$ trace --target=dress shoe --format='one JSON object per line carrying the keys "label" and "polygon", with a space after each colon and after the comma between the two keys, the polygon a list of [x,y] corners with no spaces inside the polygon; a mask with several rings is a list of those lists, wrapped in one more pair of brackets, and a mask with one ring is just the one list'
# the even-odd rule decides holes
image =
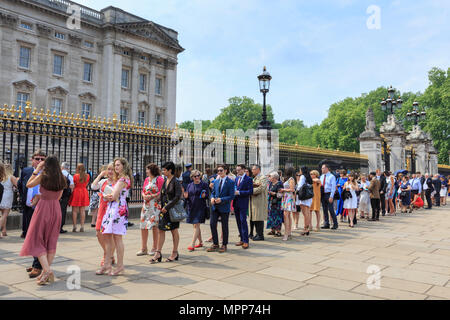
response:
{"label": "dress shoe", "polygon": [[330,229],[330,228],[329,224],[328,226],[321,226],[321,229]]}
{"label": "dress shoe", "polygon": [[212,246],[205,251],[209,252],[217,252],[219,250],[219,246],[218,245],[214,245]]}
{"label": "dress shoe", "polygon": [[60,234],[68,233],[67,232],[67,231],[62,229],[60,230]]}
{"label": "dress shoe", "polygon": [[248,249],[249,248],[249,244],[248,243],[244,243],[242,246],[243,249]]}
{"label": "dress shoe", "polygon": [[238,242],[234,245],[238,246],[242,246],[244,243],[241,241]]}
{"label": "dress shoe", "polygon": [[33,267],[28,267],[30,268],[26,268],[26,272],[29,273],[33,270]]}
{"label": "dress shoe", "polygon": [[249,239],[253,240],[254,237],[253,234],[250,234],[249,237]]}
{"label": "dress shoe", "polygon": [[258,235],[254,237],[253,240],[254,241],[264,241],[264,237]]}
{"label": "dress shoe", "polygon": [[42,272],[42,270],[41,269],[33,268],[31,272],[29,274],[29,278],[35,278],[39,276]]}
{"label": "dress shoe", "polygon": [[375,221],[377,220],[373,218],[369,218],[371,219],[368,219],[368,221]]}
{"label": "dress shoe", "polygon": [[20,237],[23,239],[27,236],[26,235],[25,233],[22,233]]}
{"label": "dress shoe", "polygon": [[130,222],[128,222],[128,227],[130,227],[134,226],[134,223]]}
{"label": "dress shoe", "polygon": [[223,245],[222,245],[218,251],[220,253],[225,253],[227,250],[227,246]]}
{"label": "dress shoe", "polygon": [[333,230],[334,230],[338,229],[338,225],[334,225],[330,228]]}

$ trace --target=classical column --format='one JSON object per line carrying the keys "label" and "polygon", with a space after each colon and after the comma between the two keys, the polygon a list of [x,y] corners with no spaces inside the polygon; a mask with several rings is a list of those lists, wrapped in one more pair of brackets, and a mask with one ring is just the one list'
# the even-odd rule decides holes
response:
{"label": "classical column", "polygon": [[406,138],[407,144],[412,147],[415,151],[416,158],[415,159],[416,166],[416,170],[423,174],[427,172],[427,143],[427,136],[421,129],[419,125],[415,125],[410,133]]}
{"label": "classical column", "polygon": [[[253,159],[255,156],[254,154],[257,150],[257,162],[261,167],[261,172],[263,175],[267,175],[275,171],[278,171],[279,165],[279,139],[278,130],[270,129],[272,130],[262,129],[258,129],[256,132],[257,143],[258,147],[256,151],[250,147],[249,154],[249,164],[254,163]],[[253,145],[254,138],[250,136],[250,145]]]}
{"label": "classical column", "polygon": [[138,62],[141,55],[141,53],[137,52],[133,52],[132,55],[132,62],[131,85],[131,106],[129,112],[129,121],[132,122],[137,122],[138,99],[138,95],[140,82],[139,68],[139,64]]}
{"label": "classical column", "polygon": [[156,68],[154,59],[152,56],[150,63],[149,86],[149,101],[150,105],[149,112],[149,123],[153,125],[155,124],[156,108],[156,98],[155,94],[156,80]]}
{"label": "classical column", "polygon": [[175,127],[176,121],[176,95],[177,87],[176,89],[177,83],[177,69],[176,62],[169,62],[166,71],[166,83],[164,87],[165,89],[165,95],[164,95],[166,102],[166,107],[167,105],[165,119],[166,120],[165,124],[171,128]]}

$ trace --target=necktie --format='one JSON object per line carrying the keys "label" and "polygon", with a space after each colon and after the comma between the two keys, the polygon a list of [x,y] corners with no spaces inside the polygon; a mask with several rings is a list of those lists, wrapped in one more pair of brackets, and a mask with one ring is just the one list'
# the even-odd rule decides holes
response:
{"label": "necktie", "polygon": [[219,190],[221,193],[223,184],[224,179],[221,179],[219,187]]}
{"label": "necktie", "polygon": [[241,176],[238,181],[238,187],[240,185],[242,178],[242,176]]}

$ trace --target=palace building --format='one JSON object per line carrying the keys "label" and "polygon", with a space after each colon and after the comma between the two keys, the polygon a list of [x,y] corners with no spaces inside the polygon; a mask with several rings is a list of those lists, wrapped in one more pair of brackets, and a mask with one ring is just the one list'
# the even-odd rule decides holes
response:
{"label": "palace building", "polygon": [[114,113],[121,122],[134,122],[141,125],[148,124],[156,126],[174,127],[176,122],[176,99],[177,55],[185,50],[178,43],[178,32],[114,7],[110,7],[97,11],[67,0],[0,0],[0,104],[17,105],[24,109],[28,100],[33,107],[49,109],[51,113],[61,114],[70,113],[85,118],[96,116],[112,118]]}

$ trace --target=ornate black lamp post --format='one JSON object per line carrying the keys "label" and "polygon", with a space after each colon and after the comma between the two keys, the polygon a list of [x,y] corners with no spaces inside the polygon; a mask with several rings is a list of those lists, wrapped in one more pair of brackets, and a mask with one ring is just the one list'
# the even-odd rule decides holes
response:
{"label": "ornate black lamp post", "polygon": [[394,96],[395,94],[395,89],[393,89],[391,85],[388,91],[388,97],[385,101],[384,98],[381,103],[381,107],[383,111],[388,111],[390,115],[394,113],[396,109],[401,109],[402,107],[403,101],[400,97],[396,100]]}
{"label": "ornate black lamp post", "polygon": [[267,120],[266,101],[266,94],[269,92],[270,88],[270,82],[272,78],[270,74],[267,71],[266,67],[264,67],[263,72],[262,74],[258,76],[259,84],[261,93],[263,93],[263,107],[262,120],[259,125],[257,129],[262,129],[271,130],[272,128],[270,124]]}
{"label": "ornate black lamp post", "polygon": [[407,113],[406,117],[408,121],[413,121],[415,125],[418,125],[418,122],[426,119],[426,112],[424,111],[420,112],[419,110],[418,112],[419,104],[418,102],[414,102],[413,105],[413,111]]}

